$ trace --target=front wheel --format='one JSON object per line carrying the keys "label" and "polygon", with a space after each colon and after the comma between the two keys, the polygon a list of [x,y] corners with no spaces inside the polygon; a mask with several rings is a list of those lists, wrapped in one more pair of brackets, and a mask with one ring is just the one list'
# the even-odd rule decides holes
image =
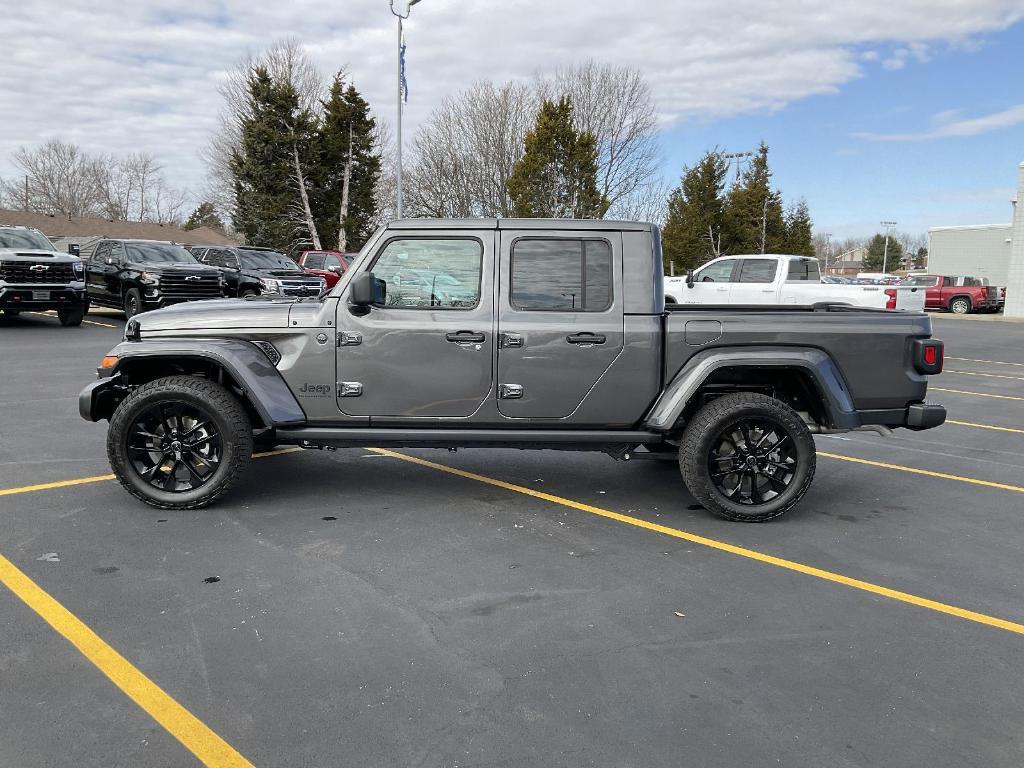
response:
{"label": "front wheel", "polygon": [[142,299],[139,291],[133,288],[128,290],[125,294],[123,308],[126,319],[130,319],[140,312],[142,305]]}
{"label": "front wheel", "polygon": [[172,376],[154,380],[139,387],[118,406],[111,418],[107,438],[107,451],[111,466],[119,482],[129,493],[152,506],[163,509],[192,509],[204,507],[224,495],[237,483],[250,460],[253,448],[252,427],[247,413],[233,394],[215,382],[192,376]]}
{"label": "front wheel", "polygon": [[680,452],[680,467],[684,482],[692,495],[709,511],[727,520],[742,522],[764,522],[780,516],[798,503],[810,486],[816,467],[816,449],[810,432],[798,413],[779,400],[757,393],[736,393],[715,399],[699,410],[684,432]]}

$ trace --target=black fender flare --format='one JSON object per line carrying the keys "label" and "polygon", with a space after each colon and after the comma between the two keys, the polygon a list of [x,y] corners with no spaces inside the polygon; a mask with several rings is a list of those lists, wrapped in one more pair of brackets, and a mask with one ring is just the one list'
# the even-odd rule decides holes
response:
{"label": "black fender flare", "polygon": [[814,348],[771,346],[752,347],[716,348],[697,353],[686,362],[645,417],[644,424],[649,429],[664,431],[672,429],[688,404],[699,389],[715,371],[725,368],[794,369],[807,374],[821,397],[830,428],[851,429],[861,425],[860,417],[853,403],[849,388],[833,359],[824,351]]}
{"label": "black fender flare", "polygon": [[85,420],[96,421],[103,417],[103,402],[110,397],[112,389],[124,386],[122,373],[128,366],[129,361],[148,360],[178,361],[188,359],[198,359],[210,362],[224,369],[243,391],[243,395],[268,427],[296,426],[306,423],[306,416],[284,379],[263,351],[251,342],[239,339],[211,338],[194,338],[190,337],[146,340],[121,343],[107,354],[118,358],[117,365],[103,373],[107,375],[83,389],[79,397],[79,412]]}

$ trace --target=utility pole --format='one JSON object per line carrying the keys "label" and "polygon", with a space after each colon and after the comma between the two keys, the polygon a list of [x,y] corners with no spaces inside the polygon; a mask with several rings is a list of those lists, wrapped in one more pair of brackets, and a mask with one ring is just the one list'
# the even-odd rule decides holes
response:
{"label": "utility pole", "polygon": [[397,177],[396,204],[396,218],[402,218],[403,196],[402,139],[403,96],[404,92],[403,81],[404,67],[403,44],[403,21],[409,17],[413,5],[417,4],[421,0],[406,0],[404,14],[395,11],[395,0],[390,0],[391,13],[398,19],[397,27],[398,31],[397,42]]}
{"label": "utility pole", "polygon": [[883,257],[883,274],[887,274],[887,255],[889,240],[892,228],[893,228],[897,225],[897,221],[881,221],[880,224],[886,228],[885,243]]}
{"label": "utility pole", "polygon": [[832,233],[823,233],[824,238],[825,236],[826,242],[824,255],[825,267],[825,273],[828,273],[829,264],[831,255],[831,241]]}

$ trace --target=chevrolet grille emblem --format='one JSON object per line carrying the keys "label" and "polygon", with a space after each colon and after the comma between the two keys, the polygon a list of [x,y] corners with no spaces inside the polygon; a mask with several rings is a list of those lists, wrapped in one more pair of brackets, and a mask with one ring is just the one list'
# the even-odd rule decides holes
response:
{"label": "chevrolet grille emblem", "polygon": [[41,264],[37,264],[28,268],[32,271],[37,272],[43,272],[49,269],[48,265]]}

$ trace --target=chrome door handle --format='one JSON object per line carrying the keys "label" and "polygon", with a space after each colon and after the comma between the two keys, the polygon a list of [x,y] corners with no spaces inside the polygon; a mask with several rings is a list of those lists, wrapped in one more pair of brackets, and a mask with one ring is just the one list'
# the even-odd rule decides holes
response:
{"label": "chrome door handle", "polygon": [[485,335],[482,333],[465,330],[452,333],[447,333],[445,337],[446,341],[456,343],[474,343],[479,344],[485,342]]}
{"label": "chrome door handle", "polygon": [[605,335],[590,333],[592,332],[583,332],[566,336],[566,341],[571,344],[589,345],[594,344],[603,344],[607,341]]}

